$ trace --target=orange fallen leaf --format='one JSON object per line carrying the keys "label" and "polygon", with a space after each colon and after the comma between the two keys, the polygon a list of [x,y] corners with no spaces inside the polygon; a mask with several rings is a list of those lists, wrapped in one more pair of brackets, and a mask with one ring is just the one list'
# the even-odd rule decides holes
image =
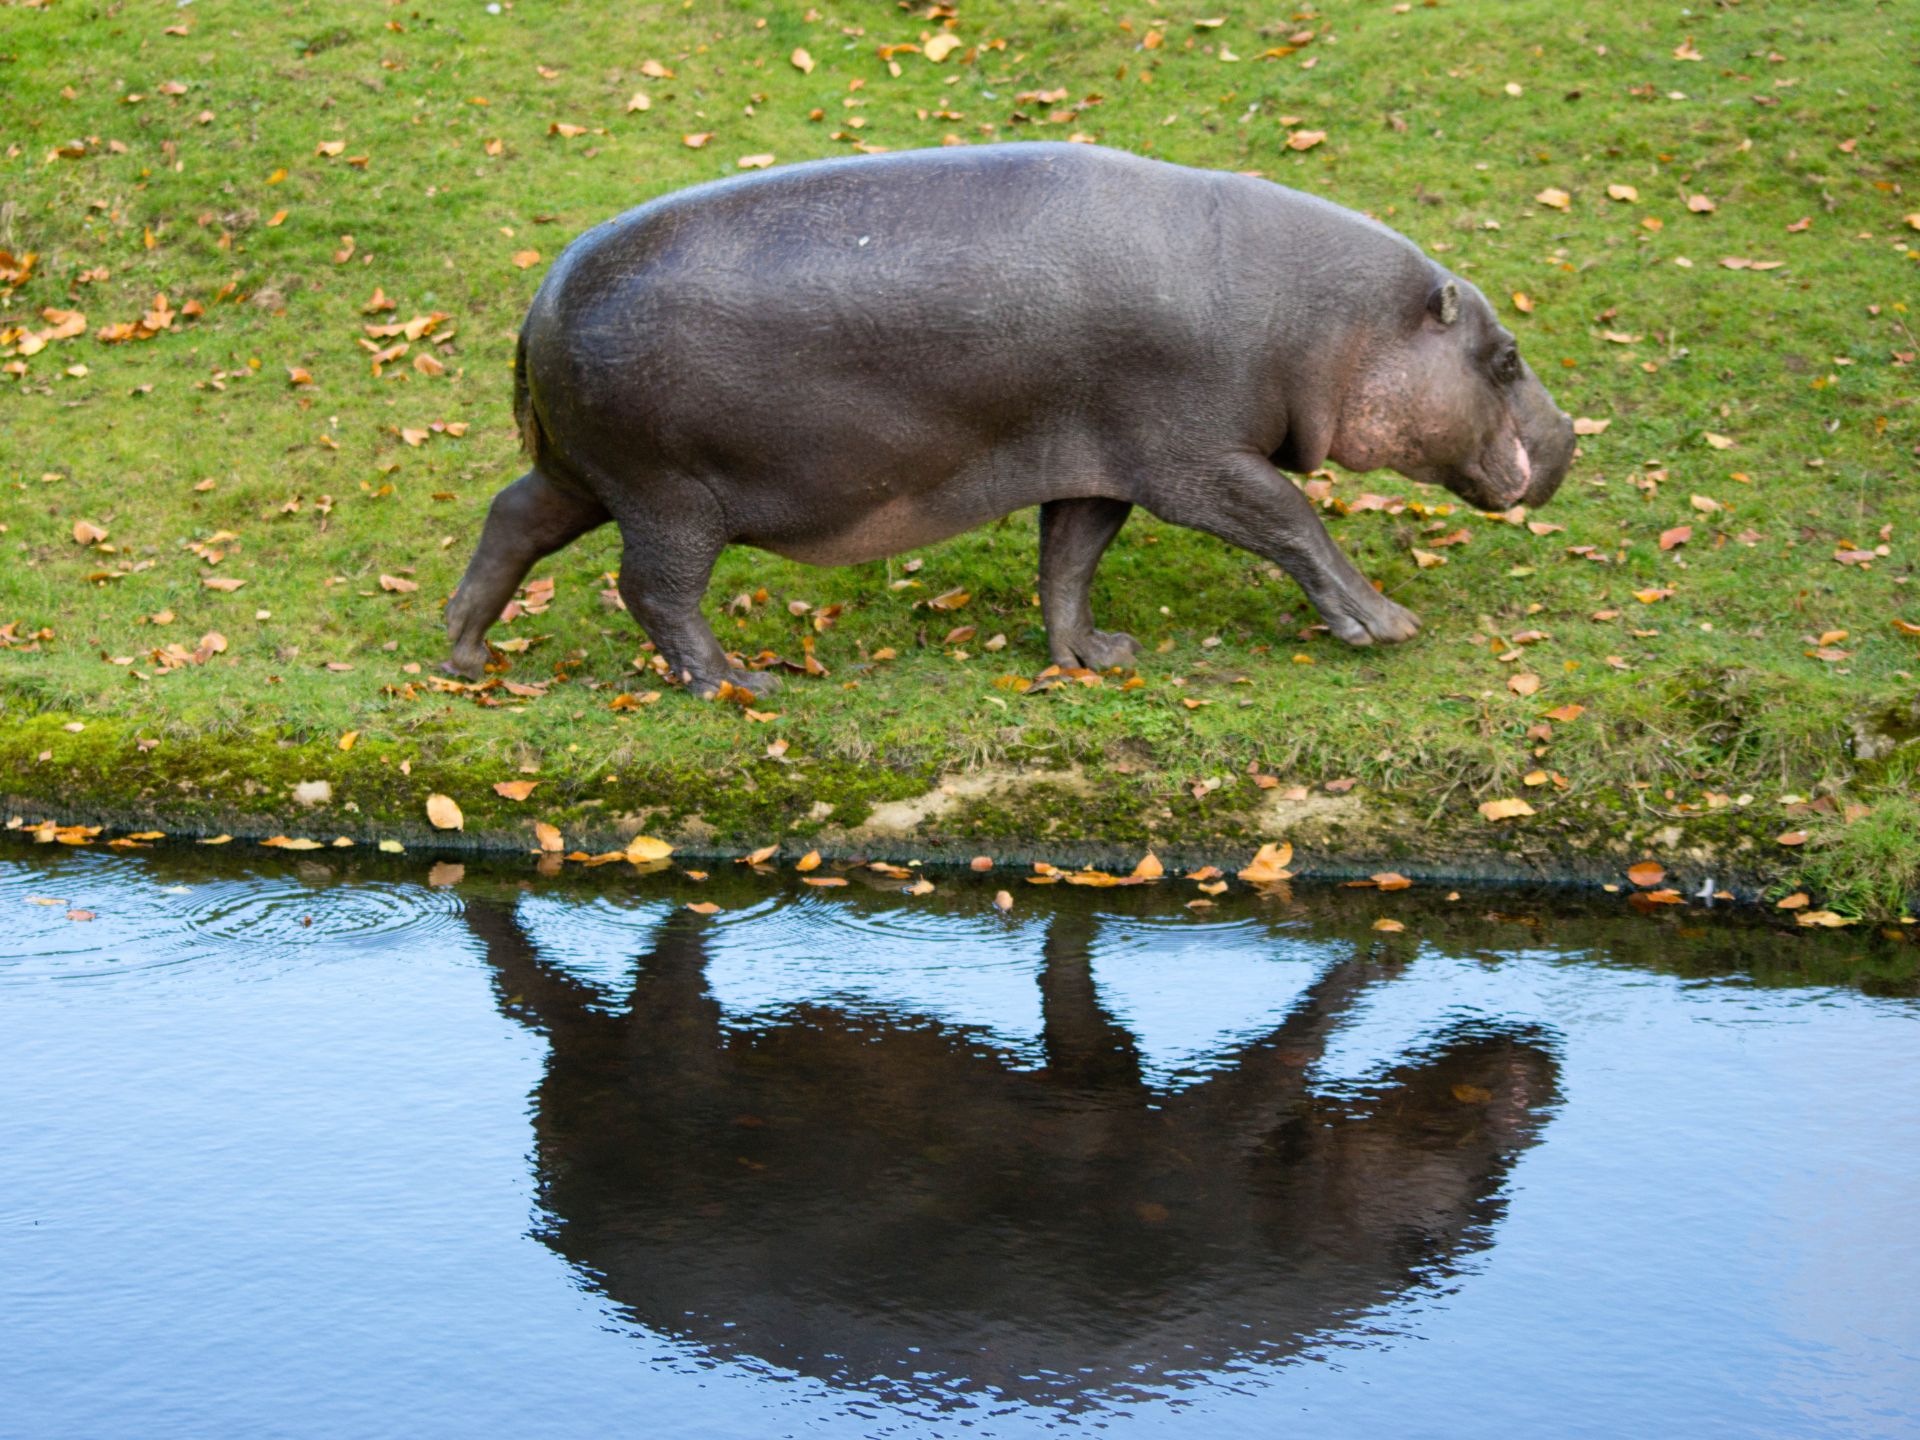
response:
{"label": "orange fallen leaf", "polygon": [[1549,187],[1537,193],[1535,197],[1537,203],[1547,207],[1566,211],[1570,206],[1571,197],[1568,192],[1554,187]]}
{"label": "orange fallen leaf", "polygon": [[1539,675],[1524,672],[1511,675],[1507,681],[1507,688],[1517,695],[1524,697],[1532,696],[1538,691],[1542,682]]}
{"label": "orange fallen leaf", "polygon": [[1377,931],[1392,933],[1402,932],[1405,928],[1403,922],[1382,916],[1374,921],[1371,928]]}
{"label": "orange fallen leaf", "polygon": [[684,908],[691,912],[702,915],[712,915],[720,912],[721,906],[709,901],[696,901],[687,903]]}
{"label": "orange fallen leaf", "polygon": [[1791,847],[1804,844],[1809,837],[1808,832],[1797,830],[1789,830],[1775,837],[1778,844]]}
{"label": "orange fallen leaf", "polygon": [[696,149],[704,147],[713,137],[713,132],[697,132],[683,135],[682,142],[686,147]]}
{"label": "orange fallen leaf", "polygon": [[456,802],[444,794],[430,794],[426,802],[426,814],[434,828],[458,830],[464,828],[464,818],[461,810]]}
{"label": "orange fallen leaf", "polygon": [[805,74],[810,74],[815,67],[815,62],[807,50],[803,48],[796,48],[791,54],[789,58],[791,65]]}
{"label": "orange fallen leaf", "polygon": [[1519,798],[1506,798],[1484,801],[1478,807],[1479,812],[1486,819],[1493,822],[1518,817],[1535,815],[1536,811],[1526,800]]}
{"label": "orange fallen leaf", "polygon": [[1658,887],[1665,878],[1666,873],[1661,865],[1655,862],[1647,861],[1638,863],[1630,867],[1627,872],[1628,879],[1636,888],[1649,889]]}
{"label": "orange fallen leaf", "polygon": [[1795,892],[1776,902],[1776,908],[1788,910],[1795,910],[1802,909],[1810,903],[1810,898],[1805,892]]}
{"label": "orange fallen leaf", "polygon": [[1013,904],[1011,893],[1003,889],[995,893],[994,904],[996,908],[1003,912],[1011,911]]}
{"label": "orange fallen leaf", "polygon": [[1577,704],[1567,704],[1545,712],[1546,718],[1562,723],[1571,723],[1585,713],[1585,707]]}
{"label": "orange fallen leaf", "polygon": [[833,876],[809,876],[803,877],[803,883],[812,886],[826,888],[847,886],[848,882],[843,877]]}
{"label": "orange fallen leaf", "polygon": [[564,841],[562,833],[558,828],[545,821],[535,821],[534,826],[535,836],[540,849],[544,853],[550,854],[561,853],[564,849]]}
{"label": "orange fallen leaf", "polygon": [[1250,883],[1271,883],[1291,878],[1291,873],[1287,868],[1293,857],[1293,847],[1289,842],[1268,843],[1262,845],[1249,865],[1239,872],[1239,878]]}
{"label": "orange fallen leaf", "polygon": [[492,787],[496,794],[513,801],[526,801],[541,782],[532,780],[498,781]]}
{"label": "orange fallen leaf", "polygon": [[1396,872],[1378,872],[1370,877],[1379,890],[1390,892],[1410,888],[1413,882],[1408,878]]}
{"label": "orange fallen leaf", "polygon": [[736,862],[751,865],[758,865],[763,864],[772,858],[777,852],[779,847],[776,843],[755,850],[744,857],[740,857]]}
{"label": "orange fallen leaf", "polygon": [[821,863],[821,856],[817,850],[809,850],[795,865],[796,870],[803,872],[808,872],[818,868]]}
{"label": "orange fallen leaf", "polygon": [[534,249],[526,249],[515,253],[511,258],[511,262],[516,268],[527,269],[538,263],[541,258],[540,252]]}
{"label": "orange fallen leaf", "polygon": [[666,842],[653,837],[642,835],[636,835],[629,841],[624,850],[625,857],[629,860],[639,863],[663,860],[672,855],[673,847]]}
{"label": "orange fallen leaf", "polygon": [[1135,878],[1146,879],[1158,879],[1164,875],[1164,867],[1152,851],[1148,851],[1131,872]]}

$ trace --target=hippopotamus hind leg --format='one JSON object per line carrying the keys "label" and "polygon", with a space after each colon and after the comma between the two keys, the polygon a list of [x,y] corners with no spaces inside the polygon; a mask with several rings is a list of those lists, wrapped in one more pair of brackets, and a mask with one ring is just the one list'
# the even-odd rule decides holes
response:
{"label": "hippopotamus hind leg", "polygon": [[484,638],[534,563],[610,519],[608,511],[589,495],[556,483],[534,468],[495,495],[478,545],[445,615],[452,656],[441,667],[449,673],[478,679],[490,655]]}
{"label": "hippopotamus hind leg", "polygon": [[1122,526],[1132,508],[1130,502],[1110,498],[1090,497],[1049,501],[1040,506],[1040,597],[1051,657],[1056,664],[1099,670],[1129,663],[1138,651],[1138,643],[1127,633],[1095,630],[1090,605],[1090,584],[1100,558]]}
{"label": "hippopotamus hind leg", "polygon": [[[727,541],[717,516],[702,512],[619,516],[624,541],[619,579],[620,597],[668,664],[668,672],[703,700],[715,697],[724,681],[759,696],[769,694],[779,685],[776,675],[749,671],[732,663],[700,609],[716,559]],[[668,491],[664,486],[649,491],[655,496]]]}

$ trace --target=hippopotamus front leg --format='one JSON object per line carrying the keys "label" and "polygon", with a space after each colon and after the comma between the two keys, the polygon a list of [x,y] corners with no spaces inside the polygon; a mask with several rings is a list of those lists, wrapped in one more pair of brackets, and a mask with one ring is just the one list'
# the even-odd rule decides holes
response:
{"label": "hippopotamus front leg", "polygon": [[1333,541],[1308,498],[1261,454],[1240,452],[1156,482],[1145,502],[1152,512],[1171,523],[1202,530],[1266,558],[1283,568],[1301,587],[1336,637],[1356,646],[1406,640],[1416,633],[1420,624],[1415,614],[1380,594]]}
{"label": "hippopotamus front leg", "polygon": [[1053,500],[1040,506],[1040,597],[1051,657],[1056,664],[1099,670],[1129,663],[1138,651],[1138,643],[1129,634],[1095,630],[1090,607],[1090,583],[1101,556],[1124,523],[1132,507],[1130,502],[1098,497]]}
{"label": "hippopotamus front leg", "polygon": [[535,468],[497,494],[491,504],[479,543],[445,615],[452,656],[441,666],[446,672],[478,680],[490,655],[484,637],[534,563],[610,519],[608,511],[591,496],[554,482]]}

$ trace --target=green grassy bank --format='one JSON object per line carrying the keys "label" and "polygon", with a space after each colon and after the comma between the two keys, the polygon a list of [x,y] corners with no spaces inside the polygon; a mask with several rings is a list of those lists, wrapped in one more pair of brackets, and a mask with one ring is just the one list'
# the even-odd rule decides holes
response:
{"label": "green grassy bank", "polygon": [[[1914,581],[1920,136],[1914,15],[1902,4],[1563,7],[1548,0],[1173,10],[1155,5],[551,4],[0,4],[0,793],[9,815],[275,834],[423,837],[429,793],[460,803],[467,842],[528,842],[540,820],[591,851],[643,830],[709,851],[760,845],[1113,860],[1146,848],[1226,862],[1283,837],[1312,868],[1613,877],[1636,859],[1757,892],[1798,885],[1847,914],[1897,915],[1920,866]],[[1427,627],[1409,647],[1354,652],[1319,634],[1298,589],[1254,557],[1136,514],[1101,567],[1096,613],[1147,644],[1137,674],[1022,693],[1045,666],[1030,512],[891,563],[818,571],[745,550],[724,557],[709,603],[727,643],[829,672],[793,675],[763,716],[666,691],[635,667],[641,635],[610,603],[611,529],[547,562],[484,689],[442,684],[440,618],[494,490],[520,473],[508,400],[514,334],[544,269],[574,233],[630,205],[770,155],[776,165],[854,149],[1073,137],[1199,165],[1256,171],[1387,219],[1486,290],[1565,409],[1592,422],[1562,495],[1537,515],[1488,517],[1391,475],[1334,477],[1327,516],[1338,541]],[[1523,798],[1535,813],[1492,822],[1481,804]],[[524,801],[492,787],[537,780]]]}

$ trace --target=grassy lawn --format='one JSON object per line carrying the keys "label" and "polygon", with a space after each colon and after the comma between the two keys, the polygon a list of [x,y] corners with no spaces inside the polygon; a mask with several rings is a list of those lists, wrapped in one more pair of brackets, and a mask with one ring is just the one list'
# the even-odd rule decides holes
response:
{"label": "grassy lawn", "polygon": [[[186,823],[288,812],[292,784],[326,778],[332,800],[289,824],[366,836],[418,823],[429,791],[456,797],[472,834],[525,834],[541,818],[584,838],[626,815],[724,847],[808,836],[981,765],[1080,767],[1094,793],[967,824],[979,835],[1197,850],[1254,836],[1263,798],[1333,784],[1380,824],[1343,842],[1352,854],[1597,854],[1781,877],[1853,913],[1897,912],[1920,863],[1915,635],[1916,389],[1920,285],[1920,26],[1903,3],[1571,6],[1342,0],[1293,10],[963,2],[957,12],[868,3],[649,6],[318,3],[0,4],[0,715],[0,788],[27,817],[144,812]],[[1320,634],[1298,589],[1255,557],[1135,513],[1095,582],[1098,618],[1147,642],[1138,678],[1020,693],[1045,664],[1032,512],[889,563],[819,571],[743,549],[724,556],[708,604],[726,644],[799,662],[809,640],[826,676],[792,676],[763,718],[667,692],[634,667],[642,636],[610,603],[611,526],[538,567],[530,610],[494,631],[504,668],[479,692],[436,685],[441,618],[494,491],[521,472],[508,396],[516,326],[546,267],[575,233],[631,205],[770,155],[780,164],[848,151],[1075,137],[1199,166],[1252,170],[1383,218],[1485,290],[1564,409],[1595,422],[1561,496],[1537,515],[1489,517],[1390,474],[1333,477],[1326,516],[1338,542],[1426,626],[1410,646],[1354,652]],[[1537,813],[1492,824],[1480,802],[1519,796]],[[527,802],[495,796],[494,781],[540,780]]]}

